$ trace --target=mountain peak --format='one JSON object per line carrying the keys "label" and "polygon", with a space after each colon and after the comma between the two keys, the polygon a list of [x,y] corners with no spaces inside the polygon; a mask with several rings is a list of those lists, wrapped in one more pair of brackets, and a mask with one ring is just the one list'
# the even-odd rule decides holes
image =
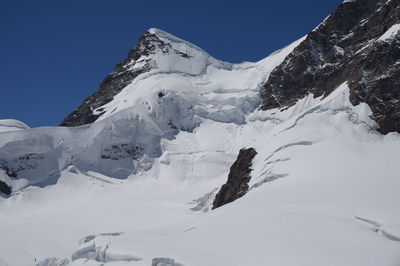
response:
{"label": "mountain peak", "polygon": [[161,38],[173,40],[178,40],[183,42],[185,40],[183,40],[179,38],[174,35],[160,29],[156,28],[150,28],[150,29],[145,32],[148,33],[149,33],[157,36]]}
{"label": "mountain peak", "polygon": [[206,53],[204,50],[197,46],[178,37],[174,35],[160,29],[156,28],[150,28],[147,32],[151,34],[155,35],[160,39],[166,42],[171,43],[185,45],[193,49]]}
{"label": "mountain peak", "polygon": [[79,126],[94,122],[105,112],[103,106],[112,101],[115,95],[122,91],[126,87],[134,81],[139,75],[150,72],[153,73],[180,73],[186,75],[200,75],[206,72],[207,68],[211,66],[222,69],[229,69],[233,66],[228,63],[222,62],[212,57],[202,49],[173,35],[159,29],[151,28],[144,33],[139,39],[134,48],[129,51],[127,58],[120,63],[116,65],[112,72],[104,79],[99,88],[94,94],[89,97],[61,123],[61,126]]}

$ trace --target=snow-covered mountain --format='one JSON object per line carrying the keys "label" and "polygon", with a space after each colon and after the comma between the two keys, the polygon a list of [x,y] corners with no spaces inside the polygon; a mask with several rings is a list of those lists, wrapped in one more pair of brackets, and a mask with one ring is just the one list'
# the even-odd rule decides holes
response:
{"label": "snow-covered mountain", "polygon": [[[143,54],[135,64],[127,63],[125,67],[137,71],[144,63],[151,65],[146,72],[141,74],[114,96],[110,96],[113,90],[109,89],[100,95],[107,95],[111,100],[105,104],[97,107],[87,105],[88,100],[80,108],[65,120],[73,124],[72,117],[80,117],[73,123],[80,123],[98,115],[95,123],[75,128],[57,127],[36,128],[17,132],[4,133],[0,141],[1,168],[3,172],[1,180],[9,185],[13,191],[17,191],[29,185],[46,185],[50,182],[56,182],[63,169],[73,166],[83,171],[95,171],[114,178],[124,178],[147,170],[153,166],[154,160],[163,155],[163,140],[172,140],[181,132],[191,133],[205,121],[211,121],[243,125],[246,121],[246,117],[260,105],[259,86],[264,76],[282,61],[298,42],[293,44],[257,63],[244,63],[236,65],[221,62],[213,58],[199,48],[160,30],[150,29],[139,42],[138,46]],[[144,41],[151,48],[150,52],[142,47]],[[93,101],[97,102],[97,98],[92,97]],[[91,110],[90,115],[85,108]]]}
{"label": "snow-covered mountain", "polygon": [[[396,156],[400,148],[400,137],[396,118],[400,96],[398,68],[400,43],[400,0],[370,1],[356,0],[345,2],[311,33],[258,62],[235,64],[219,61],[198,47],[159,29],[149,29],[139,40],[126,59],[105,78],[98,91],[88,98],[57,127],[30,128],[20,121],[0,119],[0,265],[36,265],[45,266],[76,265],[201,265],[350,265],[400,265],[400,220],[399,209],[400,167]],[[370,62],[379,57],[381,62]]]}

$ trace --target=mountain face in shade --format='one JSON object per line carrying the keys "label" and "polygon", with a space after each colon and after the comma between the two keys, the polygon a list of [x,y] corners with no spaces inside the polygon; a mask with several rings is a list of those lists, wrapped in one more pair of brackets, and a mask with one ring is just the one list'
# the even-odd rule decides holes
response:
{"label": "mountain face in shade", "polygon": [[304,41],[271,73],[268,79],[262,86],[261,95],[263,101],[261,109],[265,110],[278,107],[282,108],[293,105],[296,101],[309,93],[313,93],[315,96],[328,95],[342,83],[347,81],[350,89],[350,101],[355,105],[365,101],[372,110],[372,119],[377,122],[379,132],[386,133],[394,131],[400,132],[400,7],[400,0],[356,0],[343,2],[328,18],[306,37]]}

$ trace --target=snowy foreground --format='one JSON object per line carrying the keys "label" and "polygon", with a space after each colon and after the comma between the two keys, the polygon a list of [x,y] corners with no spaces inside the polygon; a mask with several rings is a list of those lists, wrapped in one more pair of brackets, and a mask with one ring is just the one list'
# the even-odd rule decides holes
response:
{"label": "snowy foreground", "polygon": [[[400,214],[398,208],[400,200],[400,167],[398,155],[400,148],[400,134],[392,133],[385,136],[377,133],[375,123],[369,118],[370,110],[366,104],[350,105],[347,83],[343,84],[324,99],[307,96],[286,110],[258,111],[258,84],[299,42],[293,44],[257,63],[227,64],[212,58],[199,48],[160,31],[153,30],[177,49],[193,56],[186,60],[160,55],[152,60],[159,63],[158,70],[143,74],[119,94],[105,107],[106,113],[93,124],[76,128],[49,127],[32,129],[15,121],[0,122],[0,155],[11,158],[26,153],[30,143],[43,157],[43,164],[20,173],[23,178],[14,180],[0,172],[0,179],[14,186],[11,197],[0,197],[0,265],[20,266],[37,264],[43,266],[70,265],[152,265],[219,266],[223,265],[372,266],[400,266]],[[211,204],[220,186],[225,183],[229,169],[242,147],[255,147],[257,154],[253,162],[249,192],[239,200],[211,211]],[[134,159],[118,154],[118,160],[102,160],[97,154],[107,150],[107,145],[117,141],[141,146],[141,155]],[[182,60],[180,68],[171,62]],[[192,67],[202,65],[201,70]],[[112,152],[106,156],[117,156]]]}

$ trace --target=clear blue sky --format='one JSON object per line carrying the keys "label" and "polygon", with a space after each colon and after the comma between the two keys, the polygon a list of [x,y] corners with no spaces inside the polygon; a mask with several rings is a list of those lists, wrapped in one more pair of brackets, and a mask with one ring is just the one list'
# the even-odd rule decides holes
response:
{"label": "clear blue sky", "polygon": [[87,97],[93,93],[106,75],[124,58],[140,36],[149,28],[154,27],[162,29],[199,46],[218,59],[231,62],[256,61],[306,34],[321,22],[343,0],[275,0],[215,1],[173,0],[63,0],[0,0],[0,119],[9,118],[19,119],[32,127],[51,125],[57,125]]}

